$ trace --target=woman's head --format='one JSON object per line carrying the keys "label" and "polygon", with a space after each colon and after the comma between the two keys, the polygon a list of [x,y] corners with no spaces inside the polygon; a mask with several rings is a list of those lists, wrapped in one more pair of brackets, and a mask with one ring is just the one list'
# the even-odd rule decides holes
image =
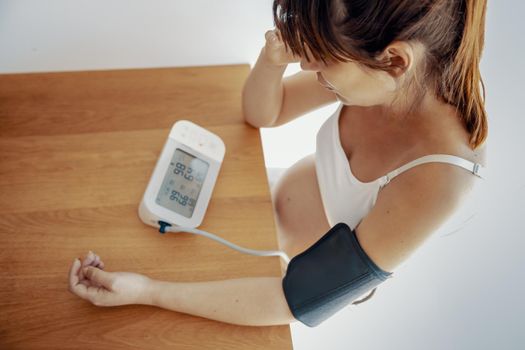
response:
{"label": "woman's head", "polygon": [[[378,69],[373,69],[362,64],[358,61],[349,60],[344,62],[332,60],[325,63],[319,59],[315,59],[310,49],[306,48],[306,53],[301,58],[300,64],[302,69],[317,72],[318,80],[320,84],[333,91],[341,102],[348,105],[368,106],[381,105],[394,105],[394,101],[405,89],[399,88],[400,81],[408,75],[414,69],[416,61],[420,60],[422,56],[423,46],[402,41],[395,41],[385,49],[385,53],[391,61],[400,61],[400,67],[392,67],[390,71],[385,71]],[[408,112],[401,108],[401,113]]]}
{"label": "woman's head", "polygon": [[301,66],[305,69],[317,71],[320,83],[334,90],[343,103],[367,106],[390,103],[392,107],[402,106],[407,114],[416,109],[427,94],[431,94],[440,100],[455,107],[471,136],[470,143],[474,149],[484,142],[487,136],[487,124],[479,65],[484,39],[484,28],[486,0],[375,0],[273,0],[274,20],[286,45],[296,54],[302,57]]}

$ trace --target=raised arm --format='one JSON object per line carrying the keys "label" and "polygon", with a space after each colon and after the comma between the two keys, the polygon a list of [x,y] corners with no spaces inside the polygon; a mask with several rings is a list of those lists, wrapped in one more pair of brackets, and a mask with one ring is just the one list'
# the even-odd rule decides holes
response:
{"label": "raised arm", "polygon": [[284,124],[310,111],[327,104],[336,101],[336,95],[318,84],[316,72],[311,71],[303,71],[282,79],[288,63],[298,62],[299,58],[294,56],[287,52],[279,36],[277,31],[267,31],[266,36],[266,44],[262,49],[259,56],[244,85],[242,95],[242,105],[244,117],[247,123],[257,128],[277,126]]}

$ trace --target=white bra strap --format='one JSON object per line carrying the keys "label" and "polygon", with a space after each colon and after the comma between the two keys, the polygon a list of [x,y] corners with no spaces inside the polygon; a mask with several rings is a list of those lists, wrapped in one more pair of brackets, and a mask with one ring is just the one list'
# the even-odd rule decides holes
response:
{"label": "white bra strap", "polygon": [[457,156],[444,154],[436,154],[434,155],[429,155],[421,157],[406,164],[390,172],[386,176],[386,181],[385,185],[389,182],[395,177],[401,173],[417,165],[425,163],[434,162],[439,162],[448,163],[462,167],[471,172],[475,175],[483,179],[485,179],[486,170],[481,164],[472,162],[463,158]]}

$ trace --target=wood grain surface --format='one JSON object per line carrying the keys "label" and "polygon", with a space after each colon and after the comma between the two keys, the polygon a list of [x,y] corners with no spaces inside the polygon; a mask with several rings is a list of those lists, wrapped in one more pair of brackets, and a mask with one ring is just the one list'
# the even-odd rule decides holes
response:
{"label": "wood grain surface", "polygon": [[175,281],[205,281],[244,277],[281,276],[279,258],[244,255],[207,238],[186,233],[163,235],[141,222],[138,216],[138,206],[170,128],[178,119],[190,120],[219,135],[226,144],[226,155],[201,229],[215,233],[239,245],[255,249],[272,250],[278,249],[274,219],[259,131],[244,122],[241,112],[241,88],[249,72],[249,65],[229,66],[141,69],[0,75],[0,280],[0,349],[292,349],[290,326],[249,327],[232,325],[150,306],[97,307],[68,292],[68,270],[74,258],[84,256],[90,249],[100,255],[109,271],[130,271],[144,274],[156,279]]}

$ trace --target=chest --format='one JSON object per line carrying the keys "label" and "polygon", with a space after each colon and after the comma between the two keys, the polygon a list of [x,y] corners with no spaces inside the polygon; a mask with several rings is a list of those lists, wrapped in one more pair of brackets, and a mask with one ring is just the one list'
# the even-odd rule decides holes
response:
{"label": "chest", "polygon": [[338,120],[339,126],[339,136],[342,148],[349,162],[352,173],[360,182],[371,182],[391,171],[413,160],[425,155],[439,153],[456,155],[473,161],[480,162],[479,155],[469,147],[467,136],[459,124],[446,126],[438,125],[428,133],[422,133],[411,128],[392,124],[367,114],[360,114],[348,109],[343,108]]}

